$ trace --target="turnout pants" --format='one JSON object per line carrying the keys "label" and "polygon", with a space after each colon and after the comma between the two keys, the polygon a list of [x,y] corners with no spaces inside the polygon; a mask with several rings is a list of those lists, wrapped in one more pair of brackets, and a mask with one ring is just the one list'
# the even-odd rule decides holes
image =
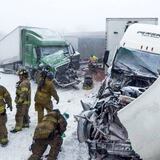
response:
{"label": "turnout pants", "polygon": [[27,106],[26,110],[23,120],[23,125],[26,126],[24,125],[29,125],[30,121],[29,112],[29,108],[30,106],[28,104],[28,108]]}
{"label": "turnout pants", "polygon": [[47,113],[51,112],[53,109],[53,105],[51,100],[50,103],[46,104],[41,104],[36,102],[35,105],[35,109],[38,113],[38,122],[39,124],[42,120],[44,116],[44,109],[46,109]]}
{"label": "turnout pants", "polygon": [[0,113],[0,143],[4,143],[2,142],[8,141],[8,134],[6,126],[7,118],[7,117],[6,113],[2,113],[1,115]]}
{"label": "turnout pants", "polygon": [[29,108],[28,105],[23,105],[21,106],[17,106],[17,111],[15,116],[16,124],[15,128],[18,130],[21,130],[23,126],[25,116],[27,115],[28,118],[28,112]]}
{"label": "turnout pants", "polygon": [[39,139],[35,140],[35,142],[36,143],[32,144],[32,153],[33,153],[29,158],[28,160],[40,160],[40,159],[43,155],[43,154],[47,148],[49,144],[51,148],[50,149],[47,160],[57,160],[58,155],[60,151],[61,147],[63,141],[60,135],[56,135],[52,140],[44,139]]}

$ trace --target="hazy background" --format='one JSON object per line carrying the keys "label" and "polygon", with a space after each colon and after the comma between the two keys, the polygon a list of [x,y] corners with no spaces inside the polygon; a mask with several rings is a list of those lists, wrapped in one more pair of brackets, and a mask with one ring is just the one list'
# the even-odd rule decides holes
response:
{"label": "hazy background", "polygon": [[105,18],[120,17],[160,17],[160,1],[156,0],[96,0],[0,0],[0,33],[6,33],[12,30],[19,25],[23,25],[39,27],[44,27],[52,29],[62,33],[67,32],[101,31],[105,31]]}

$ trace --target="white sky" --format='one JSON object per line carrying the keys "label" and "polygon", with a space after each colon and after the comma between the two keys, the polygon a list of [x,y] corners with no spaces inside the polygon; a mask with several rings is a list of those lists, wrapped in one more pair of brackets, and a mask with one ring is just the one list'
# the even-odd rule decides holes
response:
{"label": "white sky", "polygon": [[105,31],[105,18],[118,17],[156,17],[160,18],[160,0],[0,0],[0,31],[7,32],[11,31],[16,27],[20,25],[35,26],[40,27],[44,27],[48,28],[62,32],[89,31]]}

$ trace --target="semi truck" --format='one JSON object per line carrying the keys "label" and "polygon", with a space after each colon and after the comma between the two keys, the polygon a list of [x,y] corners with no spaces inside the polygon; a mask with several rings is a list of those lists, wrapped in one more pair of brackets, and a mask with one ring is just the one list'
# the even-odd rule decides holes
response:
{"label": "semi truck", "polygon": [[[124,48],[128,48],[136,50],[137,54],[134,59],[131,53],[130,56],[130,61],[131,61],[130,65],[134,70],[138,67],[138,71],[142,73],[143,71],[143,79],[154,79],[156,80],[143,94],[137,98],[123,109],[119,113],[119,117],[121,121],[127,130],[133,147],[135,151],[139,153],[142,159],[147,160],[159,160],[160,154],[158,149],[160,146],[159,134],[160,130],[159,124],[160,110],[159,96],[160,88],[160,77],[159,79],[160,71],[160,45],[159,47],[160,39],[160,26],[140,24],[133,24],[128,30],[124,36],[122,40],[120,45]],[[156,77],[158,78],[157,81]]]}
{"label": "semi truck", "polygon": [[115,51],[128,27],[132,24],[136,23],[151,24],[157,25],[158,23],[158,18],[106,18],[106,22],[105,37],[105,51],[106,49],[109,53],[109,55],[108,62],[107,62],[109,66],[112,64],[113,59],[115,55]]}
{"label": "semi truck", "polygon": [[38,75],[39,75],[40,71],[46,68],[54,72],[55,78],[55,82],[60,86],[64,87],[77,84],[79,81],[77,78],[76,71],[79,67],[80,53],[75,51],[71,44],[67,43],[58,33],[53,31],[46,28],[29,27],[23,26],[19,26],[4,37],[0,41],[0,66],[4,68],[4,70],[13,70],[15,71],[19,69],[19,67],[23,66],[29,70],[32,79],[37,79]]}
{"label": "semi truck", "polygon": [[104,158],[110,160],[112,159],[117,160],[121,159],[124,160],[150,160],[148,159],[158,160],[160,156],[159,148],[160,146],[159,134],[160,130],[159,124],[160,110],[159,94],[160,90],[160,78],[158,78],[160,74],[160,49],[159,45],[160,41],[160,26],[148,24],[140,24],[133,24],[128,28],[119,44],[114,57],[112,65],[108,68],[108,74],[101,86],[93,103],[82,103],[83,110],[81,114],[76,117],[78,121],[77,133],[79,142],[87,142],[91,159],[102,159]]}

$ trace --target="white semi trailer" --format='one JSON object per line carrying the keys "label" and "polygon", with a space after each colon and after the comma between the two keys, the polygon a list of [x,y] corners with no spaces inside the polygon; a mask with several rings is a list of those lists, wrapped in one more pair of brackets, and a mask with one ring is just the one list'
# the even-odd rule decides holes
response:
{"label": "white semi trailer", "polygon": [[108,50],[109,52],[108,65],[111,65],[112,62],[114,57],[116,48],[119,44],[125,32],[130,25],[136,23],[152,24],[157,25],[158,23],[158,18],[106,18],[106,26],[105,33],[106,31],[105,40],[105,50]]}

